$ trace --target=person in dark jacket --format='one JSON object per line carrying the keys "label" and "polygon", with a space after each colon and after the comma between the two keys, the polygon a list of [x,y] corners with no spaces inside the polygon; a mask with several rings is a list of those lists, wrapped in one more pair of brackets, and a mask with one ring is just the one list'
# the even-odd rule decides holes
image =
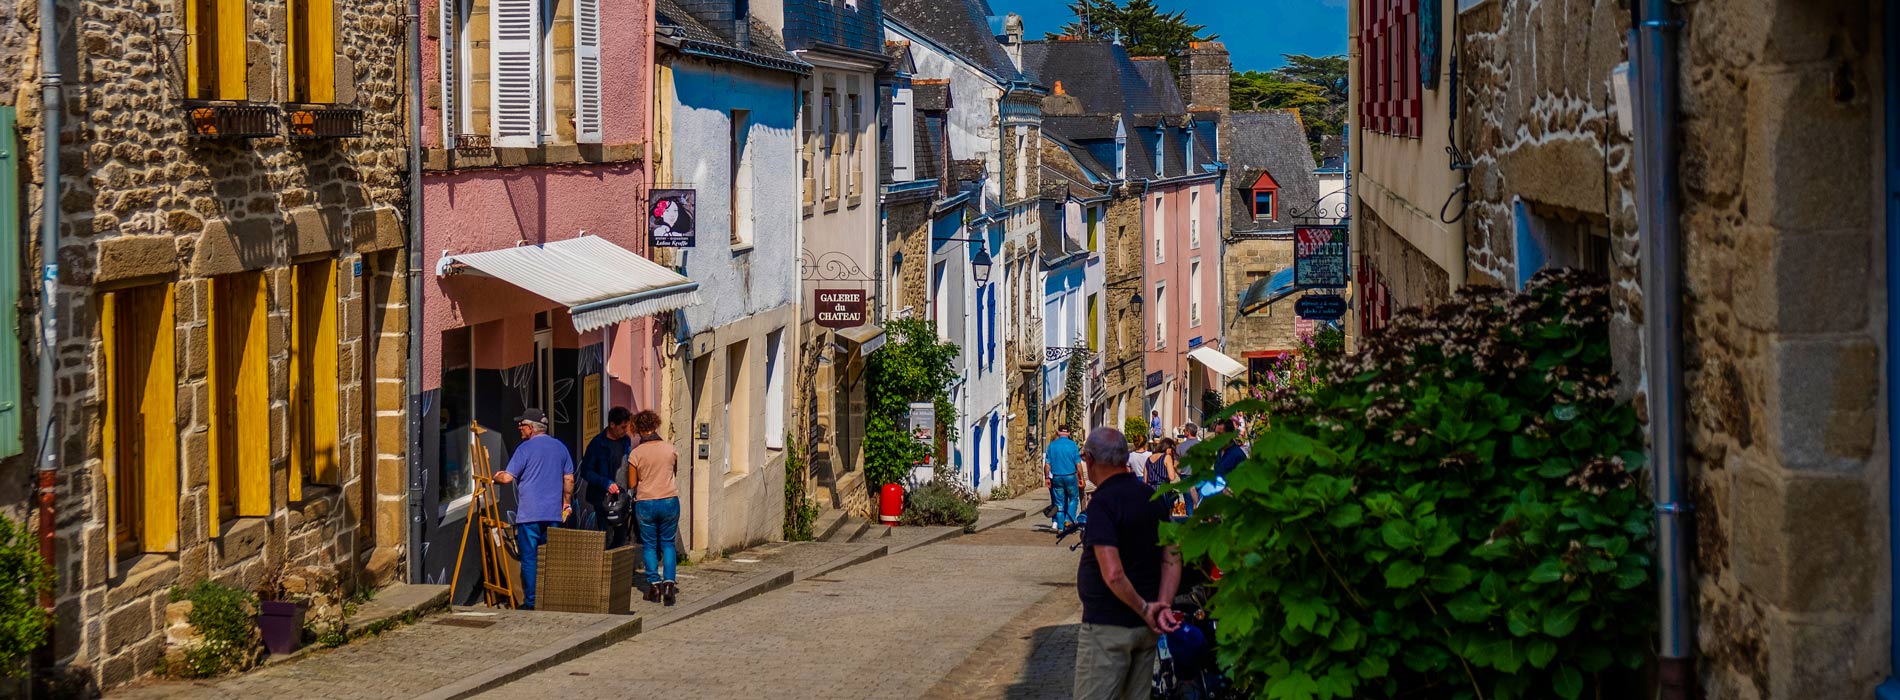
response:
{"label": "person in dark jacket", "polygon": [[631,433],[632,413],[626,407],[613,407],[608,414],[608,425],[590,441],[582,458],[579,471],[585,486],[584,501],[588,507],[586,513],[577,516],[581,528],[607,532],[607,549],[619,548],[627,543],[630,529],[625,522],[617,526],[610,526],[606,517],[605,510],[608,497],[618,495],[630,486],[623,468],[633,445]]}

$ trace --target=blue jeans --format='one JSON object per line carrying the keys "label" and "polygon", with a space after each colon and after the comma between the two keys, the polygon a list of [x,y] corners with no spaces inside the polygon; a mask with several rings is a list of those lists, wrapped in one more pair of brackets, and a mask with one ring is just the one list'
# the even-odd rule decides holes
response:
{"label": "blue jeans", "polygon": [[1065,527],[1077,520],[1077,512],[1079,508],[1080,486],[1077,482],[1075,474],[1064,475],[1058,474],[1052,477],[1052,497],[1056,505],[1056,523],[1058,527]]}
{"label": "blue jeans", "polygon": [[516,523],[515,528],[520,556],[520,567],[524,597],[524,609],[533,609],[536,601],[536,578],[538,562],[538,548],[547,542],[547,530],[557,523],[551,522]]}
{"label": "blue jeans", "polygon": [[635,512],[642,549],[642,557],[648,584],[675,580],[677,555],[676,550],[677,525],[680,513],[679,501],[677,497],[635,501]]}

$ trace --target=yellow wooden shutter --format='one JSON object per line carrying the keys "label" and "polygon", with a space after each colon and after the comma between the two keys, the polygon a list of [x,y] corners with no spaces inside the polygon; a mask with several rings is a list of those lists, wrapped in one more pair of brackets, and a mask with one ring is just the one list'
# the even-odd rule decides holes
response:
{"label": "yellow wooden shutter", "polygon": [[224,363],[221,354],[226,351],[222,336],[219,298],[221,285],[216,278],[208,282],[204,296],[209,331],[206,335],[208,341],[206,377],[208,388],[207,451],[207,534],[213,538],[221,536],[221,524],[226,514],[223,503],[234,494],[225,484],[224,474],[228,467],[222,447],[224,432],[220,423],[229,403],[224,397],[230,389],[222,380]]}
{"label": "yellow wooden shutter", "polygon": [[246,53],[247,49],[246,35],[248,4],[245,0],[213,0],[215,9],[214,27],[206,28],[215,31],[216,89],[215,98],[225,100],[244,100],[248,98]]}
{"label": "yellow wooden shutter", "polygon": [[290,0],[287,14],[288,34],[291,38],[291,50],[287,52],[291,96],[293,101],[328,104],[334,101],[335,76],[334,11],[333,0]]}
{"label": "yellow wooden shutter", "polygon": [[178,550],[178,476],[176,406],[174,294],[172,285],[167,284],[143,293],[148,298],[144,302],[156,317],[149,325],[148,335],[143,338],[149,351],[141,406],[142,453],[144,529],[145,550],[156,552],[174,552]]}
{"label": "yellow wooden shutter", "polygon": [[118,420],[120,393],[115,382],[120,373],[115,366],[122,354],[118,351],[117,294],[106,293],[98,295],[101,342],[102,346],[101,377],[97,386],[101,395],[102,413],[103,475],[106,488],[106,505],[100,509],[106,512],[108,576],[117,576],[117,566],[119,545],[124,533],[121,527],[128,515],[121,513],[119,495],[123,485],[117,471],[120,465]]}

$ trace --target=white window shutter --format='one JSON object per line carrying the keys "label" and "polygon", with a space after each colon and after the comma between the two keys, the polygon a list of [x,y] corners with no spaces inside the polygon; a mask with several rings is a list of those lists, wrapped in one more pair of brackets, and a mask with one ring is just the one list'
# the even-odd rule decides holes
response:
{"label": "white window shutter", "polygon": [[439,36],[439,70],[441,97],[439,113],[442,126],[443,148],[454,148],[458,133],[461,104],[459,97],[459,72],[458,55],[460,35],[458,19],[460,0],[440,0],[439,9],[441,26]]}
{"label": "white window shutter", "polygon": [[915,145],[914,120],[912,108],[914,93],[910,88],[894,90],[892,98],[892,108],[890,117],[892,121],[892,177],[894,182],[909,182],[915,179],[914,167]]}
{"label": "white window shutter", "polygon": [[576,115],[576,141],[580,143],[601,143],[603,139],[602,111],[602,82],[600,52],[600,0],[574,0]]}
{"label": "white window shutter", "polygon": [[491,43],[492,145],[496,147],[533,147],[539,145],[541,131],[539,101],[542,76],[540,30],[541,15],[538,0],[493,0],[491,7],[493,39]]}

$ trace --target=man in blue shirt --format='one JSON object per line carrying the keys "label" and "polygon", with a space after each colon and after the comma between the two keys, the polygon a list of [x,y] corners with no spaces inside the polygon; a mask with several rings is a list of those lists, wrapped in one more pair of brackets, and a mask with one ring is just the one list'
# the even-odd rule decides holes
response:
{"label": "man in blue shirt", "polygon": [[506,469],[494,475],[494,482],[502,484],[517,483],[517,508],[514,520],[520,557],[525,609],[535,609],[538,548],[546,542],[548,528],[566,520],[571,510],[571,495],[574,484],[574,465],[566,446],[554,437],[547,435],[548,421],[542,410],[529,408],[517,420],[517,426],[523,440],[513,454]]}
{"label": "man in blue shirt", "polygon": [[1051,527],[1057,530],[1065,529],[1076,521],[1081,487],[1079,467],[1080,461],[1080,448],[1071,437],[1071,426],[1063,425],[1058,430],[1057,436],[1048,446],[1045,456],[1045,475],[1056,509]]}
{"label": "man in blue shirt", "polygon": [[1236,433],[1236,426],[1232,418],[1216,422],[1214,426],[1216,434],[1233,434],[1233,441],[1222,447],[1217,454],[1215,472],[1216,476],[1224,479],[1227,475],[1244,462],[1247,456],[1242,443],[1243,438]]}
{"label": "man in blue shirt", "polygon": [[628,408],[615,406],[608,412],[608,424],[602,432],[594,437],[587,446],[578,469],[581,479],[585,482],[583,498],[587,512],[577,514],[578,526],[605,532],[607,549],[614,549],[626,544],[629,530],[625,525],[611,526],[607,523],[605,509],[608,496],[618,494],[630,486],[624,471],[627,457],[633,446],[631,431],[632,414]]}

